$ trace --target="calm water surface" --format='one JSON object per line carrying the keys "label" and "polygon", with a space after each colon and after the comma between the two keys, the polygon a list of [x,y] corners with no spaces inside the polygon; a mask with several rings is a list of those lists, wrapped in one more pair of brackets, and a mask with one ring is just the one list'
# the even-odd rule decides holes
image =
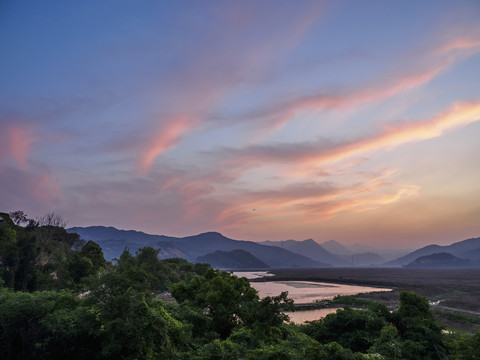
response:
{"label": "calm water surface", "polygon": [[325,308],[323,309],[306,310],[291,312],[285,312],[285,314],[289,316],[291,322],[298,324],[304,323],[308,321],[318,320],[326,316],[331,313],[335,313],[339,308]]}
{"label": "calm water surface", "polygon": [[[339,295],[353,295],[363,293],[382,291],[391,291],[391,289],[374,287],[329,283],[305,281],[268,281],[264,282],[251,282],[251,286],[257,290],[261,298],[268,296],[276,296],[287,290],[289,298],[293,299],[296,304],[308,304],[320,300],[327,300]],[[327,309],[320,309],[289,312],[285,313],[290,316],[291,321],[297,323],[301,323],[306,321],[315,320],[325,317],[327,314],[335,312],[337,308],[331,308]],[[272,275],[265,272],[235,272],[235,275],[252,279]]]}

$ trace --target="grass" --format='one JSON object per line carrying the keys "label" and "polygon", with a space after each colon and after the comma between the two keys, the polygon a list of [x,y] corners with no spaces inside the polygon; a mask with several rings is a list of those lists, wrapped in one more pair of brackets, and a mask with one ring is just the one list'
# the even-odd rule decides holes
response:
{"label": "grass", "polygon": [[355,295],[345,295],[341,296],[337,296],[328,303],[338,306],[340,305],[345,306],[364,306],[371,303],[372,301],[359,298]]}

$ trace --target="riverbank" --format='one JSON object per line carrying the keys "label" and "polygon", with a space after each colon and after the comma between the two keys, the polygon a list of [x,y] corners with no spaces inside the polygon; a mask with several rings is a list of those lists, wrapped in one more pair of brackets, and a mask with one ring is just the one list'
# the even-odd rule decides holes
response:
{"label": "riverbank", "polygon": [[[376,287],[388,287],[394,289],[389,292],[376,292],[354,295],[353,298],[359,301],[378,301],[393,309],[397,308],[400,291],[412,291],[424,296],[430,301],[431,306],[441,322],[453,329],[471,332],[480,329],[480,280],[480,269],[414,269],[392,268],[328,268],[326,269],[272,269],[268,272],[275,275],[261,280],[268,281],[309,281],[339,283],[354,285],[360,285]],[[341,302],[337,302],[334,306],[342,306]]]}

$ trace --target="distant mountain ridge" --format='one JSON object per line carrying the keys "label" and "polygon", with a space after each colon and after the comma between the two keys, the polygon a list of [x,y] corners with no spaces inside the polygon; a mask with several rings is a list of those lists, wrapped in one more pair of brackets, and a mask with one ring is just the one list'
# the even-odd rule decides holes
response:
{"label": "distant mountain ridge", "polygon": [[[467,260],[471,262],[450,261],[446,266],[456,267],[461,266],[480,267],[480,238],[473,238],[457,242],[447,246],[429,245],[387,262],[382,261],[382,257],[377,252],[369,252],[345,254],[345,249],[348,253],[353,246],[345,246],[333,240],[323,243],[331,249],[335,248],[344,255],[335,254],[326,249],[322,245],[311,239],[300,241],[293,240],[279,241],[266,241],[262,243],[230,239],[217,232],[209,232],[187,237],[174,237],[162,235],[154,235],[132,230],[120,230],[113,227],[97,226],[89,227],[75,227],[67,230],[71,232],[77,232],[83,239],[96,241],[102,248],[107,259],[118,258],[126,247],[133,253],[142,247],[148,246],[162,250],[158,253],[161,258],[180,257],[193,262],[204,256],[209,255],[217,251],[224,252],[232,252],[236,250],[243,250],[271,268],[312,268],[336,266],[341,267],[359,266],[396,267],[406,266],[421,257],[441,253],[447,253],[462,260]],[[228,254],[218,253],[213,258],[225,258],[236,259],[243,258],[238,254],[232,253]],[[358,250],[368,248],[357,244]],[[244,261],[249,256],[244,254]]]}
{"label": "distant mountain ridge", "polygon": [[480,238],[473,238],[461,241],[446,246],[434,245],[430,245],[423,247],[397,259],[388,262],[382,265],[390,267],[401,266],[406,266],[420,257],[431,255],[438,253],[448,253],[461,259],[471,260],[475,263],[480,261]]}
{"label": "distant mountain ridge", "polygon": [[233,270],[248,269],[264,269],[270,267],[265,263],[248,252],[244,250],[237,249],[232,251],[223,251],[219,250],[197,258],[196,262],[207,263],[216,268]]}
{"label": "distant mountain ridge", "polygon": [[119,230],[113,227],[94,226],[90,227],[75,227],[67,230],[78,233],[83,239],[96,241],[102,248],[107,259],[118,258],[126,247],[133,253],[140,248],[148,246],[160,249],[159,254],[160,258],[181,257],[193,262],[198,258],[218,250],[223,251],[244,250],[272,268],[281,268],[290,267],[294,268],[305,267],[331,267],[330,264],[318,262],[310,258],[279,247],[269,246],[253,242],[230,239],[217,232],[209,232],[181,238],[162,235],[153,235],[131,230]]}
{"label": "distant mountain ridge", "polygon": [[462,259],[449,253],[443,252],[441,253],[437,253],[420,257],[405,266],[407,268],[465,268],[475,266],[470,260],[466,259]]}
{"label": "distant mountain ridge", "polygon": [[346,261],[352,266],[379,265],[403,255],[407,254],[413,250],[397,249],[380,249],[356,243],[351,245],[344,245],[334,240],[330,240],[319,244],[331,253],[338,256]]}
{"label": "distant mountain ridge", "polygon": [[[307,256],[317,261],[328,263],[336,267],[369,266],[381,264],[386,261],[381,256],[376,253],[371,252],[357,253],[353,253],[341,244],[333,240],[328,241],[322,244],[318,243],[311,239],[300,241],[293,240],[279,241],[265,241],[260,243],[272,246],[278,246],[293,252]],[[332,251],[325,249],[323,245],[324,245],[343,254],[332,253]]]}
{"label": "distant mountain ridge", "polygon": [[322,243],[320,245],[325,249],[331,253],[337,255],[349,255],[355,253],[340,243],[334,240],[330,240]]}
{"label": "distant mountain ridge", "polygon": [[270,246],[277,246],[288,250],[292,252],[306,256],[311,258],[317,261],[330,264],[334,266],[349,266],[348,262],[333,254],[326,250],[318,243],[311,239],[300,241],[293,240],[277,241],[265,241],[260,243]]}

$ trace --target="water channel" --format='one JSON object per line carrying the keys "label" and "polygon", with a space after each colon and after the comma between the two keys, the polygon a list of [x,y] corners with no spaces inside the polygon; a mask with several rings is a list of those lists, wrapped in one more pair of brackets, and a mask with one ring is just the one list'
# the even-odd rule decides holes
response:
{"label": "water channel", "polygon": [[[374,287],[321,282],[303,281],[266,281],[264,282],[251,282],[251,286],[257,290],[261,298],[268,296],[275,296],[284,291],[288,291],[288,297],[294,300],[295,304],[309,304],[321,300],[328,300],[340,295],[353,295],[361,293],[365,293],[383,291],[391,291],[391,289]],[[331,313],[335,312],[338,308],[329,308],[327,309],[301,310],[293,312],[286,312],[292,322],[301,323],[307,321],[320,319]],[[236,276],[252,279],[273,276],[266,272],[234,272]]]}

